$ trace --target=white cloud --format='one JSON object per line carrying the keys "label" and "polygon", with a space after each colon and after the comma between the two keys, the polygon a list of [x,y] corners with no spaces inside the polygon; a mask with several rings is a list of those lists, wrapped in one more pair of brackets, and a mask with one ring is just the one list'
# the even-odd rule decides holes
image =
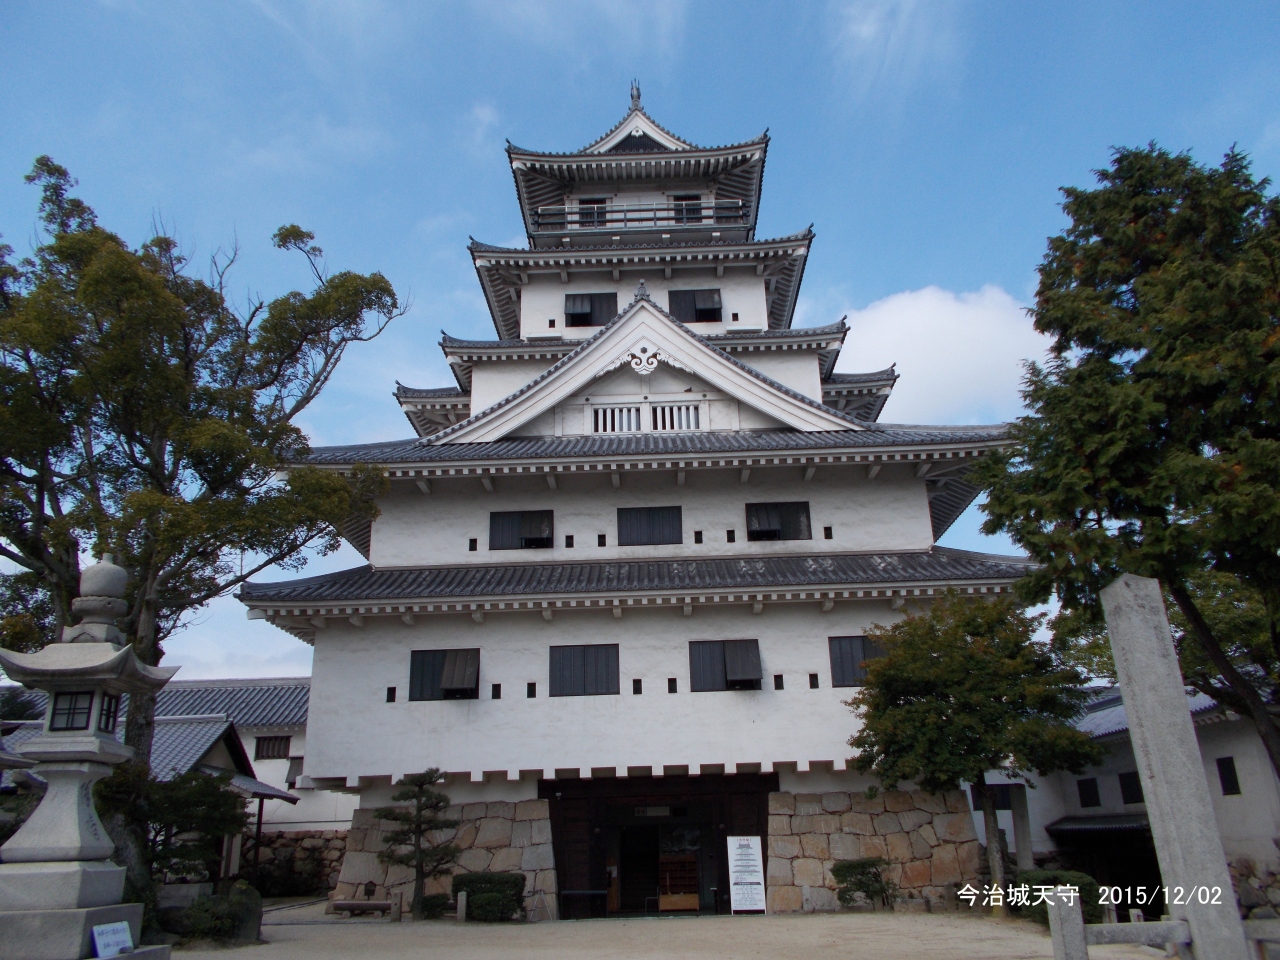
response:
{"label": "white cloud", "polygon": [[836,0],[830,4],[831,36],[840,70],[848,75],[854,94],[858,99],[903,93],[926,75],[948,70],[955,62],[957,39],[954,21],[954,4],[948,0]]}
{"label": "white cloud", "polygon": [[933,286],[895,294],[847,315],[850,332],[836,369],[845,372],[873,371],[896,363],[900,379],[881,417],[884,422],[923,423],[986,423],[1007,421],[1022,412],[1020,390],[1024,359],[1042,359],[1048,340],[1034,330],[1022,304],[998,286],[988,285],[975,292],[956,293]]}

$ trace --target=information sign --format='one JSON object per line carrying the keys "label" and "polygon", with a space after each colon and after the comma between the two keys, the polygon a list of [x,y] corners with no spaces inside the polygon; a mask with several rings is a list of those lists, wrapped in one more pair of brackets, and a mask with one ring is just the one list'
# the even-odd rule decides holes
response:
{"label": "information sign", "polygon": [[126,920],[96,925],[92,927],[95,950],[95,955],[100,958],[109,958],[133,951],[134,945],[132,939],[130,925]]}
{"label": "information sign", "polygon": [[729,836],[727,840],[729,869],[731,912],[764,912],[766,908],[766,896],[761,844],[761,838],[757,836]]}

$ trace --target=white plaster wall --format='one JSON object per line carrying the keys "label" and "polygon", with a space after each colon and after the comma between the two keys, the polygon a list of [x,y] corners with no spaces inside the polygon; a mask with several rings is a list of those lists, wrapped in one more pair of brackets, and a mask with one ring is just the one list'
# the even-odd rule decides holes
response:
{"label": "white plaster wall", "polygon": [[[614,489],[608,474],[560,474],[554,491],[539,477],[496,478],[492,495],[475,478],[432,480],[432,494],[424,495],[408,482],[393,483],[391,492],[378,502],[382,512],[373,525],[371,561],[376,568],[477,563],[562,563],[637,558],[744,556],[923,550],[932,546],[932,534],[925,485],[908,466],[886,466],[873,481],[858,466],[821,466],[809,483],[802,482],[802,467],[752,468],[748,483],[741,483],[738,469],[687,470],[685,485],[679,486],[676,471],[620,474],[621,487]],[[551,549],[488,551],[490,511],[554,509],[555,546]],[[617,546],[617,507],[681,505],[684,544],[622,547]],[[814,540],[748,542],[746,535],[745,503],[808,500]],[[564,547],[565,534],[575,535],[575,548]],[[833,526],[833,540],[823,539],[823,527]],[[703,545],[693,543],[696,529],[704,531]],[[478,552],[468,552],[468,539],[478,539]],[[736,543],[727,543],[726,530],[736,530]],[[606,534],[607,547],[597,547],[597,534]]]}
{"label": "white plaster wall", "polygon": [[[293,788],[288,785],[289,759],[253,760],[256,739],[261,736],[291,735],[290,752],[292,757],[306,756],[306,728],[256,727],[237,727],[258,779],[282,790],[288,790],[300,798],[296,805],[279,800],[266,800],[263,809],[263,830],[322,830],[347,829],[358,800],[352,796],[306,786],[309,781],[305,774]],[[256,802],[250,802],[251,827],[256,824]]]}
{"label": "white plaster wall", "polygon": [[735,354],[736,358],[758,370],[763,374],[818,402],[822,402],[821,376],[817,351],[773,351],[744,354]]}
{"label": "white plaster wall", "polygon": [[[759,764],[764,772],[781,763],[794,763],[803,773],[815,762],[841,766],[851,752],[845,741],[859,728],[855,717],[843,703],[855,690],[831,687],[828,636],[864,633],[872,624],[894,622],[900,615],[883,602],[847,600],[825,615],[816,603],[767,605],[759,616],[748,605],[699,608],[691,618],[671,609],[631,611],[619,620],[606,611],[559,612],[552,623],[530,613],[492,614],[481,624],[464,615],[433,615],[409,627],[397,620],[370,620],[364,627],[336,624],[315,639],[308,772],[314,778],[343,778],[351,788],[362,778],[394,778],[433,766],[479,779],[487,770],[516,781],[524,770],[531,776],[553,776],[555,770],[611,768],[624,775],[629,767],[687,766],[724,765],[725,772],[735,772],[738,764]],[[689,692],[688,640],[758,637],[764,677],[762,691]],[[619,643],[619,695],[551,698],[548,694],[549,646],[578,643]],[[480,647],[480,700],[407,702],[411,650]],[[785,690],[773,690],[773,674],[785,676]],[[397,687],[397,702],[385,703],[386,687]],[[490,700],[492,683],[502,684],[502,699]],[[526,683],[537,682],[537,698],[526,698]],[[634,678],[643,680],[643,694],[631,694]],[[677,678],[679,693],[666,692],[669,677]],[[820,688],[809,688],[808,674],[819,674]]]}
{"label": "white plaster wall", "polygon": [[478,413],[520,389],[554,365],[555,360],[497,360],[473,363],[472,369],[471,412]]}
{"label": "white plaster wall", "polygon": [[[690,329],[701,335],[767,329],[767,306],[763,279],[755,274],[754,267],[726,267],[723,276],[717,277],[714,269],[675,268],[671,281],[665,278],[663,265],[656,263],[640,269],[625,269],[616,282],[609,267],[596,271],[572,270],[567,283],[562,283],[557,275],[533,274],[521,290],[521,336],[536,337],[559,334],[568,339],[583,339],[596,334],[598,327],[565,327],[564,299],[566,294],[618,292],[618,310],[624,309],[632,300],[642,278],[653,302],[665,310],[669,307],[668,290],[720,288],[723,322],[690,324]],[[730,317],[736,312],[740,318],[735,324]],[[557,321],[553,329],[547,321],[553,318]]]}

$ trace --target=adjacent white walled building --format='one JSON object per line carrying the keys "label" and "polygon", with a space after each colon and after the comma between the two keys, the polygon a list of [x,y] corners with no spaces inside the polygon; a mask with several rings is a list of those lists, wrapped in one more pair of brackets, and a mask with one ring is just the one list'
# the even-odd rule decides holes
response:
{"label": "adjacent white walled building", "polygon": [[444,770],[460,817],[465,869],[523,869],[547,916],[729,908],[725,837],[756,834],[766,840],[771,910],[831,907],[833,860],[884,852],[902,887],[917,896],[940,896],[941,886],[973,875],[978,855],[964,800],[896,792],[870,802],[860,795],[872,782],[846,769],[856,719],[845,705],[874,650],[864,636],[950,588],[983,596],[1002,592],[1026,570],[1026,561],[943,549],[935,542],[976,496],[967,471],[1004,436],[1002,428],[886,425],[877,422],[896,373],[834,374],[846,326],[790,328],[812,230],[769,241],[754,236],[768,137],[726,147],[698,148],[656,125],[633,92],[631,111],[607,134],[581,151],[562,155],[507,148],[530,246],[512,250],[473,242],[470,249],[499,339],[440,341],[457,383],[440,389],[397,386],[396,397],[418,436],[405,441],[316,449],[307,463],[340,473],[376,463],[390,480],[377,519],[343,531],[370,564],[335,574],[243,588],[250,617],[264,618],[315,646],[305,774],[315,785],[360,796],[342,883],[401,884],[360,847],[374,807],[387,802],[396,779],[434,765]]}

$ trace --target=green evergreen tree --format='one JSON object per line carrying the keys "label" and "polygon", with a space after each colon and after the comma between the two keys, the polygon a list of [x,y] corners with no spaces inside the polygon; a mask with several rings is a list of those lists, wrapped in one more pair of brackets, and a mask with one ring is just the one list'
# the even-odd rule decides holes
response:
{"label": "green evergreen tree", "polygon": [[1152,146],[1115,151],[1109,169],[1097,171],[1098,189],[1064,188],[1068,229],[1048,242],[1033,313],[1034,327],[1052,339],[1048,361],[1028,366],[1023,396],[1030,413],[1013,424],[1009,446],[980,461],[973,478],[988,490],[986,533],[1006,532],[1041,565],[1026,580],[1026,599],[1037,602],[1056,594],[1079,635],[1101,635],[1100,590],[1125,571],[1158,579],[1173,605],[1188,682],[1251,719],[1280,775],[1280,729],[1274,716],[1280,679],[1280,199],[1268,195],[1269,181],[1253,179],[1246,156],[1234,150],[1215,168]]}
{"label": "green evergreen tree", "polygon": [[450,802],[447,795],[431,788],[444,779],[444,774],[437,768],[406,776],[396,785],[401,788],[391,796],[392,802],[407,803],[407,807],[380,807],[375,814],[379,819],[403,825],[383,836],[386,846],[378,855],[382,862],[410,867],[414,870],[414,882],[411,910],[413,920],[424,920],[425,882],[431,878],[447,875],[461,851],[451,842],[441,840],[441,833],[457,826],[459,821],[442,817]]}
{"label": "green evergreen tree", "polygon": [[1035,639],[1043,618],[1025,614],[1012,599],[974,600],[949,591],[926,611],[870,633],[885,655],[867,662],[865,685],[846,705],[861,713],[863,727],[848,743],[857,750],[856,769],[873,773],[889,790],[906,780],[932,793],[955,789],[964,781],[972,784],[982,807],[992,884],[1004,885],[1004,870],[993,791],[987,788],[986,771],[998,769],[1010,776],[1026,780],[1031,772],[1043,775],[1062,769],[1078,772],[1101,758],[1101,748],[1070,724],[1088,699],[1085,674],[1064,661],[1049,642]]}

